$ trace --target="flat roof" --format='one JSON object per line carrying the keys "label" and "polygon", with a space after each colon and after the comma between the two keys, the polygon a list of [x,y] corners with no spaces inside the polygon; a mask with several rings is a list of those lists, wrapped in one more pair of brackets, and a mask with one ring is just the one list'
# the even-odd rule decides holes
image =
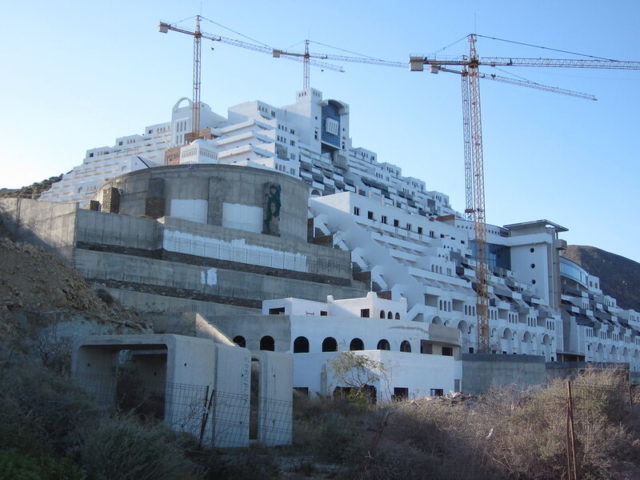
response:
{"label": "flat roof", "polygon": [[510,230],[516,230],[521,229],[538,226],[539,227],[546,227],[550,226],[554,228],[558,232],[565,232],[569,229],[551,221],[545,219],[531,221],[518,223],[506,225],[503,227]]}

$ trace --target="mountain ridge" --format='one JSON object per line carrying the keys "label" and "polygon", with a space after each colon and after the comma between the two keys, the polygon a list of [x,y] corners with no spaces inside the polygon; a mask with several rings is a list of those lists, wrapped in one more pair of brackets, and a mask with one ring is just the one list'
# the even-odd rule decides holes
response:
{"label": "mountain ridge", "polygon": [[619,307],[625,309],[633,309],[640,312],[640,263],[617,254],[606,251],[596,247],[584,245],[569,245],[563,255],[563,256],[576,263],[593,275],[600,277],[600,288],[605,294],[616,298]]}

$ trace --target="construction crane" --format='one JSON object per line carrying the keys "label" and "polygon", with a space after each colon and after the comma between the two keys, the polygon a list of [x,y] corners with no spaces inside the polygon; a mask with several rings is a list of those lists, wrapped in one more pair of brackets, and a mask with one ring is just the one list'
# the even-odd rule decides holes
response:
{"label": "construction crane", "polygon": [[[429,64],[431,73],[445,72],[460,74],[462,81],[463,135],[464,141],[465,176],[465,212],[469,220],[473,220],[476,240],[476,280],[478,336],[478,353],[490,353],[489,308],[489,271],[487,257],[485,197],[484,182],[483,149],[479,79],[488,79],[595,100],[591,95],[525,81],[485,74],[479,71],[479,66],[502,67],[544,67],[640,70],[640,61],[623,61],[590,57],[586,59],[522,58],[502,57],[479,57],[476,50],[477,34],[468,34],[469,55],[458,58],[440,60],[433,58],[410,56],[410,71],[424,71],[424,66]],[[460,67],[459,71],[448,67]]]}
{"label": "construction crane", "polygon": [[274,58],[288,57],[293,58],[298,58],[302,59],[304,64],[303,73],[303,89],[308,89],[310,86],[310,62],[314,59],[329,60],[342,62],[361,63],[378,65],[395,67],[406,68],[406,63],[398,61],[391,61],[368,57],[355,57],[322,53],[310,53],[309,48],[310,41],[307,39],[305,42],[305,49],[303,53],[299,52],[292,52],[284,50],[273,49],[272,54]]}
{"label": "construction crane", "polygon": [[[159,31],[167,34],[169,30],[193,36],[194,40],[193,55],[193,90],[192,113],[192,137],[197,138],[200,131],[200,114],[201,104],[200,100],[201,84],[201,39],[205,39],[267,54],[273,54],[275,51],[272,47],[243,41],[222,36],[209,34],[201,31],[201,20],[207,19],[199,15],[195,15],[195,30],[191,31],[165,22],[159,22]],[[304,61],[306,72],[309,68],[309,64],[330,70],[343,71],[341,67],[308,58],[301,59],[292,56],[288,59],[296,61]]]}

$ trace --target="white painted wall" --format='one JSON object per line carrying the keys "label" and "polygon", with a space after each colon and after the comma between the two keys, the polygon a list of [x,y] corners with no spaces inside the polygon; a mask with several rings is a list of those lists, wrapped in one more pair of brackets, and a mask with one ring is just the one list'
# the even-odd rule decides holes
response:
{"label": "white painted wall", "polygon": [[[215,238],[200,236],[175,230],[165,229],[163,237],[163,248],[168,251],[188,254],[255,265],[272,267],[304,272],[309,272],[307,256],[253,245],[246,244],[244,239],[237,239],[229,242]],[[203,283],[207,283],[212,277],[207,276],[202,278]]]}
{"label": "white painted wall", "polygon": [[230,228],[258,233],[262,233],[263,219],[263,208],[259,207],[239,204],[235,204],[224,202],[223,205],[223,218],[222,223],[223,227]]}
{"label": "white painted wall", "polygon": [[[442,389],[445,394],[454,390],[454,380],[462,378],[461,362],[452,357],[446,356],[372,350],[354,352],[358,355],[363,355],[383,365],[384,369],[379,381],[375,385],[377,392],[377,400],[381,402],[390,401],[395,388],[409,388],[409,398],[429,396],[432,389]],[[332,395],[335,388],[339,386],[334,376],[331,363],[341,352],[326,352],[324,353],[294,354],[294,387],[308,387],[310,397],[317,395]]]}
{"label": "white painted wall", "polygon": [[171,199],[170,208],[170,215],[172,216],[199,223],[207,223],[208,201],[200,199]]}

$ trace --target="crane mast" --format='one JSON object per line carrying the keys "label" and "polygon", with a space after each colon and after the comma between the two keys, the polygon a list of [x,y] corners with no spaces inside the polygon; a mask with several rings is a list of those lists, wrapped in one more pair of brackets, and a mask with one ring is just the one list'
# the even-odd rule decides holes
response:
{"label": "crane mast", "polygon": [[467,67],[467,77],[470,119],[470,124],[465,133],[470,136],[469,142],[471,149],[471,169],[472,183],[465,186],[466,196],[473,196],[473,217],[476,241],[476,292],[477,298],[476,311],[478,326],[478,353],[489,353],[489,328],[488,309],[489,305],[486,233],[483,151],[479,75],[476,45],[476,36],[472,34],[469,38],[469,61]]}
{"label": "crane mast", "polygon": [[202,34],[200,28],[200,16],[196,15],[196,28],[194,34],[193,65],[193,97],[192,110],[192,131],[194,138],[197,137],[200,127],[200,111],[201,105],[200,101],[201,87],[201,42]]}

